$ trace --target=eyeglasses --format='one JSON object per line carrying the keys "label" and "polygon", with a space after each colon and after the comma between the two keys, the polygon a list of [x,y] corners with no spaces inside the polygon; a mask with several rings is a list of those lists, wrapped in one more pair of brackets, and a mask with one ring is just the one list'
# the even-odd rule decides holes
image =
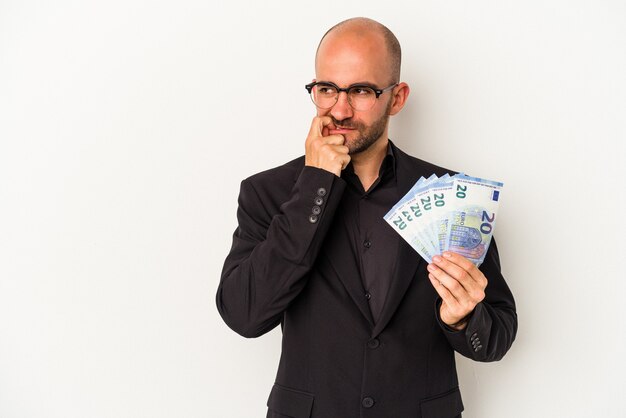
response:
{"label": "eyeglasses", "polygon": [[346,88],[340,88],[335,84],[328,82],[313,82],[305,86],[314,104],[321,109],[329,109],[335,105],[341,92],[346,92],[347,96],[348,102],[353,109],[359,111],[364,111],[372,108],[381,94],[392,89],[398,85],[398,82],[383,89],[378,89],[372,86],[366,85],[352,85]]}

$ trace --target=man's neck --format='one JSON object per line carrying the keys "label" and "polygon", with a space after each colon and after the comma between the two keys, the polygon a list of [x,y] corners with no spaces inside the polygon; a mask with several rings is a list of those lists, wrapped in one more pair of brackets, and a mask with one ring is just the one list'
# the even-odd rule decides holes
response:
{"label": "man's neck", "polygon": [[365,191],[367,191],[376,180],[378,178],[381,165],[387,153],[388,141],[387,136],[380,138],[366,150],[362,152],[352,156],[351,160],[354,172],[358,177]]}

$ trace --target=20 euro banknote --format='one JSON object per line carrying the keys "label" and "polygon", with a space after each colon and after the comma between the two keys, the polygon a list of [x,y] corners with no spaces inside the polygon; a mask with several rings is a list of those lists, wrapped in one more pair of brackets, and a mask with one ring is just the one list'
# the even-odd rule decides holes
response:
{"label": "20 euro banknote", "polygon": [[465,256],[477,265],[481,265],[489,246],[495,225],[502,183],[459,174],[452,176],[446,175],[439,178],[433,174],[427,179],[421,177],[411,189],[384,217],[387,223],[425,259],[430,263],[433,256],[447,250],[453,251]]}

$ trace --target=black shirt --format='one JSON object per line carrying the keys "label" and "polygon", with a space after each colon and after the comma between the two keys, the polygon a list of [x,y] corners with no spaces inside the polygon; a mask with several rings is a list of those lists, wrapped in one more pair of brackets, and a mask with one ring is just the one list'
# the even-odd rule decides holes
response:
{"label": "black shirt", "polygon": [[399,199],[397,188],[395,161],[391,145],[388,145],[387,154],[381,165],[378,178],[366,192],[358,177],[354,172],[352,164],[348,165],[341,175],[348,185],[345,191],[339,210],[345,211],[347,222],[347,229],[352,247],[352,251],[359,263],[359,267],[364,290],[364,297],[368,299],[369,305],[375,322],[377,321],[382,310],[388,291],[395,264],[398,242],[395,232],[386,222],[383,217]]}

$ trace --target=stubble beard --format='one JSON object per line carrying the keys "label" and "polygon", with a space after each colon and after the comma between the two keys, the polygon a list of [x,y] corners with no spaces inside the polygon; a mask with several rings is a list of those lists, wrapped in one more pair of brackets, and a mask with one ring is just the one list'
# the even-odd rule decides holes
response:
{"label": "stubble beard", "polygon": [[338,121],[333,118],[333,122],[336,126],[340,126],[358,130],[359,136],[345,144],[349,149],[348,154],[353,155],[361,153],[368,149],[381,138],[387,126],[390,114],[391,101],[384,114],[371,125],[369,127],[361,122],[357,122],[346,119]]}

